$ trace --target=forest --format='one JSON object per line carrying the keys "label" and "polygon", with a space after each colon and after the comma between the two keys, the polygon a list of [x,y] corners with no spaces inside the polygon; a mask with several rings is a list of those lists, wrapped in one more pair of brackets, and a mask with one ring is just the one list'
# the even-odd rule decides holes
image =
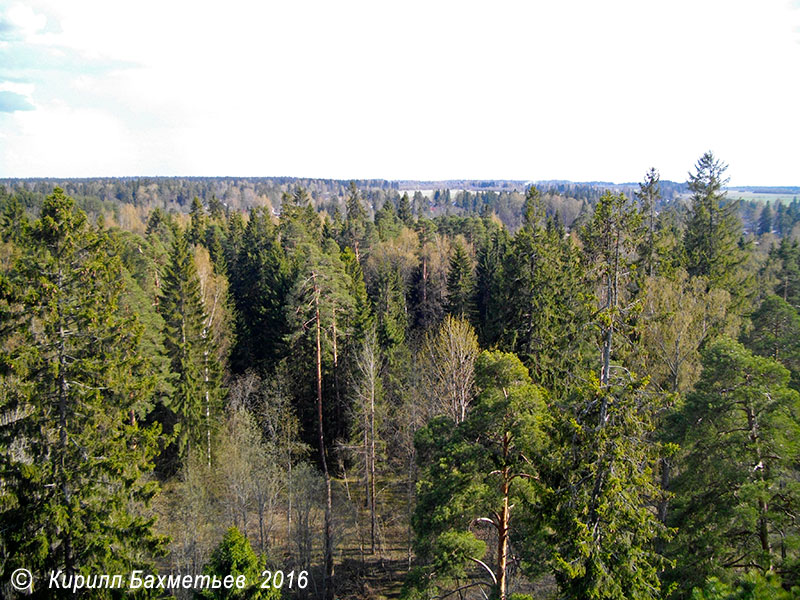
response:
{"label": "forest", "polygon": [[[281,178],[146,178],[6,181],[0,187],[0,596],[7,598],[228,598],[677,600],[792,599],[800,596],[800,202],[733,201],[726,193],[727,165],[708,151],[691,168],[687,183],[662,182],[653,168],[635,185],[544,183],[521,189],[492,185],[426,191],[382,180],[345,181]],[[148,575],[243,577],[247,585],[230,589],[101,588],[95,574],[134,572]],[[20,568],[30,571],[34,583],[22,591],[9,580]],[[61,587],[47,586],[57,572]]]}

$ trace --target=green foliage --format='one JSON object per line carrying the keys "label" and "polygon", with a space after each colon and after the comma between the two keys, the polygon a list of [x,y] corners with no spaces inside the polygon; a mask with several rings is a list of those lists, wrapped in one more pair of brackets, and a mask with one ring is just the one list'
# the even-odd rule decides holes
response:
{"label": "green foliage", "polygon": [[647,380],[617,378],[611,385],[603,385],[593,376],[588,384],[573,391],[566,401],[554,408],[554,425],[549,431],[551,450],[542,466],[543,496],[526,510],[522,530],[531,532],[530,539],[538,542],[519,547],[528,569],[536,570],[545,565],[552,569],[563,597],[574,599],[660,598],[660,575],[668,564],[656,549],[657,539],[669,536],[649,504],[661,495],[654,479],[654,466],[659,456],[658,444],[652,440],[654,414],[659,410],[660,399],[647,393]]}
{"label": "green foliage", "polygon": [[237,599],[258,600],[278,600],[281,596],[280,590],[275,588],[261,589],[261,584],[264,579],[261,574],[265,567],[265,562],[263,558],[259,559],[254,552],[249,542],[236,527],[231,527],[213,552],[208,563],[204,568],[204,574],[216,576],[220,581],[229,575],[235,579],[239,576],[244,575],[248,584],[243,590],[234,586],[232,589],[222,589],[218,591],[206,589],[198,595],[198,599],[206,599],[233,600]]}
{"label": "green foliage", "polygon": [[800,395],[787,387],[790,373],[774,360],[753,355],[739,343],[722,337],[704,352],[702,377],[676,416],[678,440],[685,452],[680,475],[676,478],[672,517],[679,528],[672,550],[679,567],[669,576],[685,587],[699,585],[711,575],[728,581],[740,570],[768,571],[773,568],[784,568],[796,560],[800,532],[793,516],[800,507],[800,489],[793,471],[800,456],[800,424],[797,419],[800,408]]}
{"label": "green foliage", "polygon": [[[289,331],[286,320],[285,310],[292,282],[290,264],[279,238],[278,231],[266,209],[252,211],[237,254],[230,270],[231,290],[236,313],[238,335],[232,354],[232,367],[240,373],[250,368],[263,372],[271,372],[286,353],[285,338]],[[232,219],[229,228],[239,227]]]}
{"label": "green foliage", "polygon": [[211,430],[217,414],[222,393],[220,365],[216,361],[212,341],[208,331],[209,324],[204,310],[196,265],[186,236],[176,234],[165,274],[160,309],[164,322],[164,343],[170,362],[170,368],[173,379],[173,392],[166,405],[173,415],[173,431],[179,457],[185,457],[192,448],[205,447],[210,461],[210,442]]}
{"label": "green foliage", "polygon": [[56,188],[42,206],[41,217],[33,224],[9,272],[0,275],[0,337],[0,412],[3,416],[0,431],[0,518],[3,569],[9,573],[18,567],[28,568],[40,582],[49,571],[61,569],[66,573],[124,572],[133,568],[153,569],[150,560],[162,553],[164,541],[154,533],[154,520],[146,509],[158,486],[145,478],[151,468],[160,428],[140,426],[135,412],[148,404],[155,385],[148,356],[140,355],[141,324],[119,307],[125,286],[124,268],[105,234],[94,229],[61,189]]}
{"label": "green foliage", "polygon": [[[426,561],[427,585],[446,587],[467,576],[469,567],[485,558],[486,545],[476,538],[476,531],[487,526],[492,527],[506,539],[510,532],[523,546],[526,540],[514,532],[514,507],[525,499],[531,504],[537,495],[537,461],[545,445],[543,430],[547,412],[542,390],[532,384],[527,370],[515,355],[497,351],[481,353],[476,365],[476,380],[482,390],[464,421],[456,426],[446,417],[435,418],[416,435],[419,465],[424,469],[418,484],[417,505],[412,522],[417,536],[416,546],[419,554]],[[506,575],[499,563],[500,557],[496,555],[492,576],[486,584],[495,587]]]}
{"label": "green foliage", "polygon": [[658,261],[656,244],[658,205],[661,199],[660,175],[655,168],[651,168],[646,175],[644,182],[639,184],[639,190],[635,194],[641,205],[640,209],[643,219],[643,230],[637,251],[638,257],[638,268],[640,273],[651,277],[655,275]]}
{"label": "green foliage", "polygon": [[448,313],[456,317],[470,319],[474,312],[474,279],[472,261],[460,240],[456,240],[450,260],[447,281],[447,299]]}
{"label": "green foliage", "polygon": [[742,234],[742,224],[736,212],[736,203],[726,202],[723,188],[729,180],[723,176],[728,166],[716,159],[711,152],[707,152],[697,161],[696,172],[689,177],[689,188],[692,193],[692,207],[684,237],[686,253],[686,268],[690,275],[707,277],[710,287],[726,289],[737,299],[748,293],[748,284],[741,268],[747,256],[739,244]]}
{"label": "green foliage", "polygon": [[190,213],[190,225],[187,234],[189,243],[193,245],[198,245],[205,242],[207,221],[204,209],[202,203],[196,196],[192,202]]}
{"label": "green foliage", "polygon": [[782,587],[780,578],[774,575],[765,577],[755,574],[749,574],[736,581],[733,585],[727,584],[716,578],[710,578],[702,588],[693,588],[691,600],[795,600],[800,599],[800,588],[794,588],[787,590]]}
{"label": "green foliage", "polygon": [[752,329],[745,338],[745,344],[758,355],[772,358],[780,362],[791,371],[795,388],[799,384],[800,370],[800,316],[795,309],[784,300],[777,296],[771,295],[766,297],[752,316]]}
{"label": "green foliage", "polygon": [[496,261],[496,255],[486,254],[480,265],[481,287],[488,285],[488,289],[480,289],[481,305],[489,307],[485,298],[494,287],[499,293],[495,301],[500,318],[496,326],[502,332],[500,347],[516,353],[529,366],[536,381],[550,389],[563,388],[576,367],[585,361],[589,297],[585,292],[584,271],[577,248],[550,222],[544,222],[544,212],[537,194],[529,192],[526,202],[526,223],[514,238],[503,259],[499,278],[487,282],[484,274],[489,260]]}

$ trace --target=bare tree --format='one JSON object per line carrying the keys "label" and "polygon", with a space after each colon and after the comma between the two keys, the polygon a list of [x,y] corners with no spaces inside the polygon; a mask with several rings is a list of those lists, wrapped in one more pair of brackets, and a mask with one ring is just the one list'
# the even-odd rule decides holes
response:
{"label": "bare tree", "polygon": [[368,332],[355,362],[356,378],[354,389],[354,399],[355,425],[363,441],[362,449],[364,460],[364,479],[365,499],[370,515],[370,539],[371,553],[375,553],[376,515],[376,433],[378,428],[375,423],[381,420],[382,414],[381,355],[376,333],[374,328]]}
{"label": "bare tree", "polygon": [[437,333],[433,335],[427,334],[424,346],[424,381],[432,414],[444,414],[450,416],[457,424],[464,421],[470,403],[474,396],[474,364],[479,351],[477,337],[470,323],[463,319],[446,316]]}

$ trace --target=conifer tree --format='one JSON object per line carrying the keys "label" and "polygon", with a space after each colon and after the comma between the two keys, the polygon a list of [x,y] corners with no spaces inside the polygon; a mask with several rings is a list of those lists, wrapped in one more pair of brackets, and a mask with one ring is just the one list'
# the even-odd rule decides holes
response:
{"label": "conifer tree", "polygon": [[773,213],[772,208],[769,202],[765,202],[759,218],[758,233],[761,235],[772,232],[773,226]]}
{"label": "conifer tree", "polygon": [[602,363],[600,381],[602,385],[608,385],[611,379],[612,355],[616,352],[614,344],[622,345],[614,334],[625,329],[631,317],[632,304],[628,303],[625,292],[625,283],[632,279],[634,253],[639,241],[641,214],[626,195],[606,192],[599,201],[591,220],[581,231],[586,258],[598,287],[599,317],[602,340]]}
{"label": "conifer tree", "polygon": [[361,264],[366,248],[364,247],[367,237],[367,214],[362,204],[359,192],[354,182],[350,182],[346,202],[346,214],[343,233],[343,239],[344,245],[352,248],[356,256],[357,261]]}
{"label": "conifer tree", "polygon": [[738,298],[746,293],[744,277],[740,270],[746,256],[739,244],[742,234],[742,226],[734,203],[726,202],[724,187],[729,180],[724,176],[727,166],[716,158],[709,151],[700,158],[695,167],[696,173],[689,175],[689,188],[692,193],[692,207],[684,237],[688,273],[693,276],[707,277],[709,288],[720,287]]}
{"label": "conifer tree", "polygon": [[414,223],[413,214],[409,197],[407,192],[404,192],[402,197],[400,199],[397,210],[397,217],[408,227],[412,227]]}
{"label": "conifer tree", "polygon": [[[407,588],[469,588],[480,585],[493,592],[493,598],[507,599],[507,572],[510,538],[515,537],[521,548],[528,541],[516,530],[516,515],[524,499],[535,503],[538,459],[545,446],[544,426],[548,418],[543,391],[532,384],[528,372],[516,356],[497,351],[482,353],[476,362],[476,378],[481,391],[466,419],[458,424],[449,417],[434,418],[416,437],[420,466],[423,470],[413,525],[418,538],[417,551],[428,564],[410,576]],[[487,552],[486,544],[475,535],[486,528],[493,532],[497,548]],[[470,566],[477,574],[469,577]]]}
{"label": "conifer tree", "polygon": [[480,342],[483,347],[491,347],[496,344],[503,334],[506,325],[504,318],[507,307],[504,300],[511,291],[505,286],[503,266],[510,242],[507,230],[503,228],[496,228],[489,232],[478,250],[476,273],[476,301],[477,329]]}
{"label": "conifer tree", "polygon": [[237,326],[236,344],[231,355],[234,371],[243,372],[251,368],[263,372],[271,372],[285,354],[285,336],[289,333],[285,312],[289,290],[291,286],[290,266],[284,250],[281,246],[277,227],[272,222],[270,215],[263,209],[252,211],[247,227],[243,234],[239,252],[235,259],[235,268],[231,270],[231,288],[236,310]]}
{"label": "conifer tree", "polygon": [[531,370],[535,380],[551,389],[564,386],[575,365],[585,360],[583,354],[586,337],[587,307],[582,288],[584,274],[577,250],[571,241],[565,238],[551,222],[545,220],[544,210],[538,190],[533,187],[528,190],[524,206],[524,225],[516,234],[502,262],[500,280],[496,282],[494,303],[501,311],[496,327],[502,334],[502,347],[515,352]]}
{"label": "conifer tree", "polygon": [[[0,431],[0,477],[2,481],[0,516],[3,544],[3,568],[10,572],[19,567],[31,570],[35,577],[33,592],[40,597],[57,597],[61,592],[40,587],[48,572],[61,570],[68,580],[80,572],[121,572],[137,565],[150,569],[147,560],[160,552],[164,542],[153,532],[153,519],[141,512],[157,489],[143,480],[155,452],[158,427],[142,427],[134,417],[137,407],[148,406],[155,383],[146,357],[139,354],[140,325],[119,309],[124,282],[123,268],[107,237],[90,226],[84,213],[57,187],[42,205],[41,216],[33,225],[10,271],[0,276],[0,412],[3,416]],[[62,595],[73,597],[71,589]]]}
{"label": "conifer tree", "polygon": [[[333,507],[328,451],[331,444],[330,409],[331,397],[322,390],[329,389],[324,380],[325,367],[331,358],[334,375],[337,368],[337,347],[345,333],[342,328],[342,315],[352,310],[353,303],[346,286],[348,278],[339,257],[340,251],[334,241],[331,246],[323,250],[313,244],[307,243],[297,247],[297,262],[302,266],[291,292],[290,312],[294,326],[289,338],[296,355],[306,357],[305,370],[298,368],[306,383],[312,383],[315,410],[316,445],[325,483],[326,497],[323,536],[323,550],[324,570],[323,597],[327,600],[334,598]],[[301,398],[307,410],[311,398]],[[298,392],[306,393],[309,387],[305,387]]]}
{"label": "conifer tree", "polygon": [[547,431],[552,444],[540,468],[542,497],[524,508],[523,529],[530,532],[530,543],[519,547],[525,562],[532,570],[545,563],[552,569],[563,597],[577,600],[588,598],[603,600],[634,598],[655,600],[660,598],[660,575],[668,564],[658,550],[656,542],[670,536],[650,505],[662,496],[653,471],[661,449],[653,439],[654,417],[663,407],[663,399],[646,392],[647,380],[620,376],[607,383],[601,382],[593,372],[587,383],[574,387],[566,397],[556,401],[552,409],[554,423]]}
{"label": "conifer tree", "polygon": [[682,449],[683,462],[681,471],[674,481],[673,519],[679,530],[672,548],[679,565],[669,577],[685,589],[702,584],[708,576],[729,580],[742,571],[758,572],[785,571],[797,562],[800,531],[795,516],[800,505],[800,489],[796,477],[796,467],[800,454],[800,422],[797,417],[800,395],[788,387],[789,372],[774,360],[753,355],[740,344],[728,338],[722,338],[706,349],[703,359],[703,373],[700,381],[675,417],[677,437]]}
{"label": "conifer tree", "polygon": [[646,175],[644,182],[639,184],[639,191],[635,194],[641,204],[640,209],[643,219],[643,232],[638,250],[638,258],[640,273],[644,276],[654,276],[657,261],[656,248],[657,213],[658,204],[661,198],[660,176],[656,168],[651,168]]}
{"label": "conifer tree", "polygon": [[201,244],[205,241],[206,235],[206,229],[207,223],[204,208],[198,197],[194,197],[190,211],[190,226],[188,232],[189,243],[195,245]]}
{"label": "conifer tree", "polygon": [[221,394],[219,365],[215,361],[211,340],[207,333],[200,286],[196,268],[186,235],[175,234],[169,262],[164,275],[163,290],[160,309],[165,325],[165,347],[170,360],[174,391],[167,404],[175,419],[173,431],[179,456],[184,457],[193,449],[203,449],[207,462],[211,462],[210,438],[213,425],[212,416],[216,411]]}
{"label": "conifer tree", "polygon": [[472,262],[462,242],[456,240],[450,259],[447,282],[447,299],[448,313],[459,318],[470,319],[474,312],[474,279]]}

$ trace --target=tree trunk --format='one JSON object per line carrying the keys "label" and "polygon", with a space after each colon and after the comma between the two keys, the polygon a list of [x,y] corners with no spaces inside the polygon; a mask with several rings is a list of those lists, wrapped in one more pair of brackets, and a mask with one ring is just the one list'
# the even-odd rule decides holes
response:
{"label": "tree trunk", "polygon": [[326,488],[326,502],[324,520],[324,569],[323,596],[325,600],[333,600],[333,574],[332,523],[332,499],[331,482],[326,457],[323,428],[322,379],[321,327],[319,306],[320,290],[316,280],[316,275],[312,274],[314,285],[316,344],[317,399],[318,425],[318,437],[320,456]]}
{"label": "tree trunk", "polygon": [[[58,358],[59,363],[58,380],[59,437],[59,457],[56,466],[58,476],[61,480],[61,492],[63,496],[65,506],[70,506],[71,492],[68,480],[66,458],[68,450],[68,396],[69,384],[66,374],[67,363],[66,350],[66,334],[62,309],[62,300],[59,296],[58,305],[59,335]],[[71,534],[67,532],[62,539],[65,573],[71,576],[74,572],[74,561]],[[63,291],[63,274],[59,269],[58,278],[58,289],[59,293]]]}
{"label": "tree trunk", "polygon": [[[772,571],[772,547],[769,539],[768,522],[768,504],[762,497],[758,501],[758,509],[759,513],[757,534],[761,543],[761,546],[768,560],[767,570]],[[758,472],[758,478],[762,483],[764,480],[764,471],[768,468],[764,465],[760,445],[760,435],[758,429],[757,417],[752,407],[747,405],[746,410],[750,439],[754,446],[757,462],[754,470]]]}
{"label": "tree trunk", "polygon": [[375,459],[376,455],[375,448],[375,378],[374,380],[375,373],[373,365],[370,383],[370,407],[369,418],[370,440],[370,459],[369,463],[370,473],[370,502],[371,536],[371,553],[374,554],[375,550],[376,509],[375,508],[376,487],[375,478]]}
{"label": "tree trunk", "polygon": [[[506,576],[507,566],[508,535],[509,531],[509,496],[510,482],[509,469],[506,465],[502,471],[502,490],[503,504],[499,515],[497,527],[498,533],[498,562],[496,574],[499,600],[506,600],[507,584],[507,580]],[[509,443],[509,434],[505,433],[503,440],[503,446],[504,458],[507,459]]]}

